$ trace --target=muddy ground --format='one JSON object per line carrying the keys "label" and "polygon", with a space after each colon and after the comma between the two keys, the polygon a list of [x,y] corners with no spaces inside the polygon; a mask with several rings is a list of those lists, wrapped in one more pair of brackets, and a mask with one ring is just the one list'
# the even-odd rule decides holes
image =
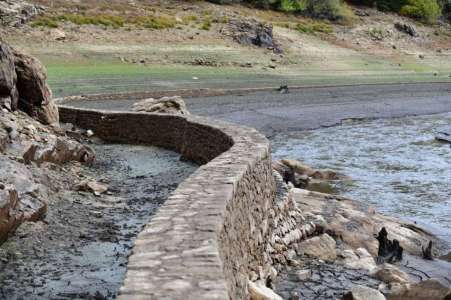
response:
{"label": "muddy ground", "polygon": [[156,210],[177,186],[182,181],[195,170],[196,166],[179,160],[179,154],[153,147],[103,144],[97,141],[93,146],[97,153],[97,162],[91,167],[83,167],[80,171],[81,177],[92,177],[110,187],[108,193],[98,197],[89,193],[77,192],[69,188],[79,179],[68,176],[66,186],[61,187],[58,200],[49,204],[48,214],[43,222],[23,224],[14,236],[0,247],[0,299],[114,299],[125,275],[127,258],[131,251],[134,239]]}
{"label": "muddy ground", "polygon": [[[186,100],[188,109],[192,114],[220,119],[252,127],[257,129],[271,139],[278,134],[296,131],[314,129],[336,125],[347,119],[387,118],[440,113],[451,111],[451,85],[446,83],[425,83],[417,84],[372,85],[311,88],[292,90],[286,94],[281,94],[277,91],[267,92],[259,92],[250,94],[192,98]],[[70,102],[69,105],[80,107],[113,110],[130,110],[136,99],[128,100],[106,100]]]}

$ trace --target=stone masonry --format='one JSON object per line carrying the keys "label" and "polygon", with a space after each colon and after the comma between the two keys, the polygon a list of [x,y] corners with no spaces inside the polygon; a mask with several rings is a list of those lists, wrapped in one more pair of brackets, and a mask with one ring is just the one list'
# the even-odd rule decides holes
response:
{"label": "stone masonry", "polygon": [[282,178],[272,170],[269,141],[254,129],[200,117],[124,112],[111,112],[74,108],[62,104],[59,108],[61,121],[92,130],[100,138],[113,142],[144,143],[166,148],[181,153],[182,157],[202,165],[198,170],[182,183],[160,208],[138,237],[128,264],[126,277],[118,299],[248,299],[248,281],[273,279],[282,265],[291,260],[291,246],[314,232],[314,225],[297,226],[305,221]]}

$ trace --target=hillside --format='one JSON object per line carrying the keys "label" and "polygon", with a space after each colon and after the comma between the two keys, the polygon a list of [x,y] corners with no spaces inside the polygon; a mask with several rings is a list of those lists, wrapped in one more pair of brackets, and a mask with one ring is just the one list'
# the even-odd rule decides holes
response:
{"label": "hillside", "polygon": [[[157,89],[168,89],[197,87],[243,87],[276,86],[285,83],[292,85],[313,85],[388,82],[441,81],[451,81],[451,29],[449,24],[441,22],[435,25],[425,25],[404,17],[363,7],[352,7],[354,17],[351,23],[341,24],[318,20],[267,10],[259,10],[239,5],[218,5],[201,1],[97,1],[37,0],[32,3],[38,5],[37,15],[26,20],[26,24],[14,27],[4,26],[1,31],[2,36],[12,44],[29,52],[41,59],[48,68],[50,83],[56,95]],[[262,29],[264,35],[273,35],[274,45],[254,45],[253,39]]]}

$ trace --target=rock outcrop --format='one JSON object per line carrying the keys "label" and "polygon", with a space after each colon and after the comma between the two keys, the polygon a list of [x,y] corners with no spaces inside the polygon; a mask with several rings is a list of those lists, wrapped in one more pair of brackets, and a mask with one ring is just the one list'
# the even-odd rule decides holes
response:
{"label": "rock outcrop", "polygon": [[350,180],[350,178],[340,174],[331,170],[321,170],[315,169],[299,161],[291,159],[283,159],[278,161],[273,161],[273,169],[279,173],[283,178],[285,182],[290,182],[294,187],[303,188],[310,190],[330,193],[335,191],[331,182],[338,181]]}
{"label": "rock outcrop", "polygon": [[23,111],[44,124],[54,124],[59,122],[58,108],[52,99],[52,94],[46,82],[47,76],[46,71],[42,64],[36,59],[17,50],[13,49],[4,42],[0,42],[0,106],[11,111],[19,109]]}
{"label": "rock outcrop", "polygon": [[15,60],[13,55],[12,50],[8,45],[0,41],[0,106],[9,110],[13,110],[17,109],[18,100],[19,96],[16,86],[17,80],[17,76],[15,70]]}
{"label": "rock outcrop", "polygon": [[58,190],[57,185],[65,179],[63,164],[71,162],[90,164],[95,158],[94,151],[89,147],[69,138],[61,128],[46,126],[21,111],[11,112],[3,108],[0,112],[0,243],[6,240],[8,236],[14,232],[20,224],[29,221],[37,221],[43,219],[47,211],[47,203],[53,199]]}
{"label": "rock outcrop", "polygon": [[227,36],[231,37],[236,42],[243,45],[252,45],[254,46],[272,49],[275,53],[281,53],[282,51],[280,47],[276,42],[273,35],[273,26],[270,24],[266,24],[259,22],[255,20],[242,20],[234,19],[229,21],[226,28],[223,29],[222,33]]}
{"label": "rock outcrop", "polygon": [[15,68],[17,75],[17,89],[19,93],[19,99],[18,108],[38,120],[45,124],[53,124],[59,121],[58,109],[52,98],[52,93],[46,82],[47,76],[44,66],[36,59],[17,50],[14,50]]}
{"label": "rock outcrop", "polygon": [[142,112],[157,113],[178,114],[185,115],[189,115],[189,111],[187,110],[186,105],[184,101],[181,97],[177,96],[171,97],[163,97],[159,99],[149,98],[136,103],[133,106],[133,111]]}
{"label": "rock outcrop", "polygon": [[7,26],[18,26],[22,25],[26,23],[34,16],[44,11],[44,7],[19,0],[0,0],[0,25]]}
{"label": "rock outcrop", "polygon": [[23,156],[25,163],[35,162],[39,165],[45,162],[48,162],[60,165],[71,161],[75,161],[90,165],[95,160],[95,152],[89,147],[79,143],[66,137],[62,137],[50,136],[48,142],[40,145],[35,143],[31,144],[25,152]]}

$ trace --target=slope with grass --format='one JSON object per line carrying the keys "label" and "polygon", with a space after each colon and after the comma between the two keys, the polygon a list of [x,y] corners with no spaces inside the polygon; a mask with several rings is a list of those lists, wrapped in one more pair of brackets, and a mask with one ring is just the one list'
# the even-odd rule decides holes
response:
{"label": "slope with grass", "polygon": [[[51,85],[56,96],[89,93],[208,87],[222,88],[276,86],[285,83],[291,85],[321,85],[367,83],[451,81],[451,28],[448,24],[425,25],[400,16],[362,7],[352,7],[354,17],[352,23],[340,24],[306,18],[292,14],[250,8],[238,5],[218,5],[201,1],[103,1],[38,0],[33,2],[46,6],[46,11],[21,28],[2,28],[2,36],[15,45],[39,57],[47,66]],[[274,38],[283,50],[283,54],[276,54],[270,49],[241,45],[225,34],[231,22],[238,20],[252,20],[256,22],[269,23],[274,26]],[[394,23],[411,24],[419,35],[414,37],[396,29]]]}

